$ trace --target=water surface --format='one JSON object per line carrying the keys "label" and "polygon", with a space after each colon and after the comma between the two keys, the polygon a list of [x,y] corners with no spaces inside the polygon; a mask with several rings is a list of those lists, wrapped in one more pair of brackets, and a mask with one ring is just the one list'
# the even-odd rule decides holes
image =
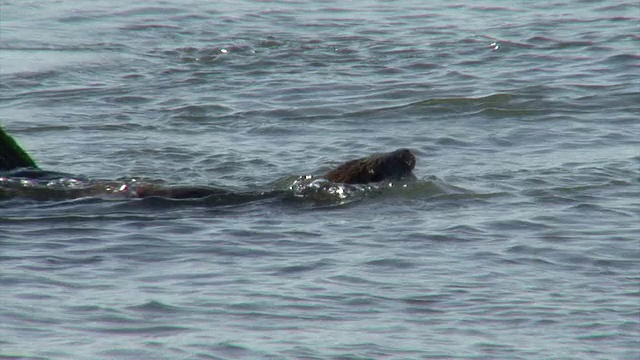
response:
{"label": "water surface", "polygon": [[[166,184],[208,186],[229,190],[230,196],[191,200],[97,196],[61,198],[3,197],[0,201],[0,355],[5,358],[46,359],[409,359],[637,359],[640,355],[639,330],[640,110],[640,9],[630,1],[483,1],[466,4],[403,0],[390,2],[152,1],[148,2],[75,0],[63,2],[4,1],[0,15],[0,106],[3,125],[44,169],[123,184],[134,179]],[[358,190],[344,197],[320,203],[289,188],[299,176],[318,175],[346,160],[401,147],[411,148],[418,158],[415,184]],[[275,196],[252,196],[274,190]]]}

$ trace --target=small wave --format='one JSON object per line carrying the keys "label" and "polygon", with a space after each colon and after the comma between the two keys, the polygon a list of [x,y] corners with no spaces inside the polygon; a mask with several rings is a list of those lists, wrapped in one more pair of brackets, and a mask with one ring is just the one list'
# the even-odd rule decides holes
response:
{"label": "small wave", "polygon": [[157,313],[170,313],[170,312],[174,313],[179,311],[180,309],[174,306],[171,306],[158,301],[152,301],[154,300],[141,304],[128,307],[128,309],[136,312]]}
{"label": "small wave", "polygon": [[181,29],[181,27],[172,25],[160,24],[147,24],[143,25],[130,25],[122,27],[123,30],[141,31],[145,30],[154,29],[170,29],[172,30],[177,29]]}
{"label": "small wave", "polygon": [[0,46],[0,50],[7,51],[14,51],[27,52],[31,51],[36,52],[44,52],[48,51],[55,52],[71,52],[94,51],[122,51],[126,49],[126,46],[122,44],[109,42],[99,42],[95,43],[89,43],[77,45],[66,45],[44,44],[39,44],[28,46]]}
{"label": "small wave", "polygon": [[486,112],[502,117],[525,114],[537,110],[524,108],[520,101],[514,103],[515,95],[507,93],[499,93],[481,97],[443,98],[430,98],[399,105],[380,107],[339,114],[335,117],[340,119],[349,118],[369,118],[377,116],[386,117],[391,113],[395,113],[400,112],[404,114],[411,113],[416,113],[423,114],[427,111],[432,114],[439,113],[473,113],[471,114]]}
{"label": "small wave", "polygon": [[278,197],[281,193],[276,191],[260,192],[254,192],[249,191],[245,192],[230,192],[222,194],[216,194],[198,198],[175,199],[159,196],[146,197],[135,202],[120,203],[120,207],[132,208],[161,209],[165,209],[174,207],[191,206],[220,207],[225,207],[242,205],[246,205],[262,201],[268,201]]}
{"label": "small wave", "polygon": [[537,44],[539,48],[544,49],[563,49],[581,47],[587,47],[595,45],[595,42],[591,41],[563,41],[545,37],[541,36],[535,36],[528,39],[527,41],[533,44]]}
{"label": "small wave", "polygon": [[114,15],[121,18],[124,17],[134,17],[142,15],[144,16],[155,15],[173,15],[182,13],[186,11],[184,7],[175,7],[143,6],[138,6],[140,7],[135,7],[116,12]]}
{"label": "small wave", "polygon": [[113,89],[109,90],[99,87],[73,87],[75,88],[56,89],[38,90],[25,92],[18,95],[23,98],[25,97],[44,98],[49,99],[66,100],[82,98],[83,99],[95,97],[101,95],[112,95],[116,96],[121,93],[121,90],[117,90]]}
{"label": "small wave", "polygon": [[140,96],[128,96],[124,95],[126,96],[115,96],[110,98],[110,101],[117,104],[140,104],[149,102],[153,101],[153,99],[148,97]]}
{"label": "small wave", "polygon": [[115,334],[156,336],[165,335],[168,333],[178,333],[192,330],[191,328],[182,326],[158,325],[160,326],[149,326],[127,327],[114,327],[86,328],[87,330],[102,333],[111,334]]}
{"label": "small wave", "polygon": [[505,104],[511,101],[513,95],[505,93],[499,93],[486,96],[473,98],[474,97],[464,98],[438,98],[423,100],[413,104],[420,105],[439,105],[443,104],[462,105],[481,106],[486,105]]}
{"label": "small wave", "polygon": [[379,259],[368,261],[363,264],[370,266],[380,268],[392,269],[401,270],[411,268],[415,268],[420,265],[416,262],[409,261],[398,258],[382,258],[384,259]]}
{"label": "small wave", "polygon": [[630,63],[630,64],[635,66],[640,59],[640,55],[632,54],[617,54],[609,57],[608,57],[601,62],[604,64],[621,64]]}
{"label": "small wave", "polygon": [[281,275],[297,275],[304,272],[308,272],[316,270],[322,268],[326,267],[332,264],[332,262],[327,260],[321,260],[316,262],[293,265],[289,265],[277,268],[276,270],[276,274]]}

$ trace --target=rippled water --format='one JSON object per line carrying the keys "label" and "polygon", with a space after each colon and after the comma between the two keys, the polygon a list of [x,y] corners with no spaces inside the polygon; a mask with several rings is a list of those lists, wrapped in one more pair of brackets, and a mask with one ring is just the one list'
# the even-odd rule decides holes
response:
{"label": "rippled water", "polygon": [[[225,194],[196,200],[140,199],[104,194],[93,196],[5,196],[17,183],[4,179],[0,205],[0,359],[376,359],[380,358],[577,359],[640,359],[640,51],[640,7],[632,1],[482,1],[463,3],[401,0],[392,2],[156,1],[5,1],[0,8],[0,124],[22,144],[43,168],[121,185],[133,181],[225,188]],[[318,175],[345,160],[409,146],[417,156],[416,183],[333,189],[296,188],[298,176]],[[326,200],[327,193],[344,190],[350,193]]]}

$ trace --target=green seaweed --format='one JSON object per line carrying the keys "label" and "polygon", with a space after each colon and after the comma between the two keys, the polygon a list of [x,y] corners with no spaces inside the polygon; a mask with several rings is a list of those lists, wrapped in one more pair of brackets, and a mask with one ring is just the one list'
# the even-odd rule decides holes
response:
{"label": "green seaweed", "polygon": [[5,132],[3,128],[0,125],[0,171],[7,171],[22,168],[37,168],[36,163],[31,158],[13,138]]}

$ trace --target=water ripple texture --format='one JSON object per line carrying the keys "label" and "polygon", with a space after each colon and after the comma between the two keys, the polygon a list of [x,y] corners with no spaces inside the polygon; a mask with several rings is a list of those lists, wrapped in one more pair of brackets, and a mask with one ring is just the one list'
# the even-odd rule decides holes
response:
{"label": "water ripple texture", "polygon": [[[168,1],[76,0],[60,2],[4,0],[0,10],[0,126],[13,136],[51,177],[0,175],[0,359],[640,359],[640,249],[640,56],[640,8],[632,1],[444,2],[400,0],[392,2],[215,1],[172,0]],[[346,160],[399,148],[410,148],[417,158],[416,182],[351,185],[330,183],[318,177]],[[209,188],[212,195],[197,199],[135,198],[137,185]]]}

